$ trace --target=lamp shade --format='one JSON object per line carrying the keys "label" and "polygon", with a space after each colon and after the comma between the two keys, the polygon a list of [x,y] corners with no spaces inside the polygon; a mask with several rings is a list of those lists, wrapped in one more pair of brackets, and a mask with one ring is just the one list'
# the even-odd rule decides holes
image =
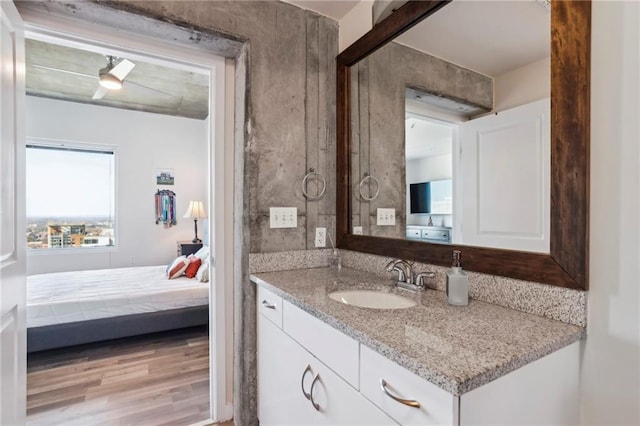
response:
{"label": "lamp shade", "polygon": [[183,217],[186,218],[198,219],[207,217],[203,205],[202,201],[190,201],[189,206],[186,212]]}

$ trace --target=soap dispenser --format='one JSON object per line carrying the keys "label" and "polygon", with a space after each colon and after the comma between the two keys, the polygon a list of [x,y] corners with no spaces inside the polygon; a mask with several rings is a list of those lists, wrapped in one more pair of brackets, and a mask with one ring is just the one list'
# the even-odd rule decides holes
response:
{"label": "soap dispenser", "polygon": [[447,277],[446,290],[448,302],[451,305],[463,306],[468,305],[468,291],[469,287],[467,274],[462,270],[461,263],[461,251],[457,250],[454,250],[453,255],[453,263],[451,268],[446,273]]}

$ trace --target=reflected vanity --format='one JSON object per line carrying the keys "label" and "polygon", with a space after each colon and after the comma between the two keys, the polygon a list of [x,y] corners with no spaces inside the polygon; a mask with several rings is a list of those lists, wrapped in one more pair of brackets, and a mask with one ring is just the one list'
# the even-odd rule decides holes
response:
{"label": "reflected vanity", "polygon": [[[587,289],[588,213],[589,73],[590,6],[589,2],[554,2],[550,13],[538,4],[513,2],[531,10],[495,10],[491,7],[515,7],[503,2],[451,2],[408,2],[338,56],[338,85],[337,226],[338,246],[347,249],[447,266],[454,247],[465,253],[465,269],[578,289]],[[468,61],[477,69],[463,66],[469,50],[461,55],[452,50],[456,42],[465,44],[463,28],[472,31],[471,37],[481,39],[474,21],[482,22],[494,15],[515,23],[515,28],[532,28],[531,45],[520,48],[531,55],[517,54],[512,64],[502,55],[498,62],[488,53],[499,49],[493,44]],[[549,62],[551,93],[519,94],[502,90],[509,76],[528,74],[537,80],[531,86],[549,86]],[[377,208],[395,208],[395,226],[378,226]],[[443,180],[452,180],[451,195],[435,201],[435,184]],[[422,235],[450,234],[449,239],[425,243]],[[536,104],[536,109],[523,119],[523,104]],[[449,25],[455,18],[461,25]],[[503,121],[492,124],[499,116]]]}

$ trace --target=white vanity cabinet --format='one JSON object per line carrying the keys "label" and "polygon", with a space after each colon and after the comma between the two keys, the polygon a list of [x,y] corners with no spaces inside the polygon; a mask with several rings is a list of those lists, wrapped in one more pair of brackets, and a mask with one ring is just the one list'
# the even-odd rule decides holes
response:
{"label": "white vanity cabinet", "polygon": [[[390,360],[258,285],[258,417],[262,425],[308,425],[315,424],[338,425],[530,425],[534,424],[555,425],[578,424],[578,375],[579,341],[458,396],[448,392]],[[443,347],[452,357],[457,355],[455,348]]]}
{"label": "white vanity cabinet", "polygon": [[[321,361],[315,357],[286,333],[286,323],[278,313],[278,309],[282,307],[282,299],[261,288],[258,295],[257,343],[258,355],[258,417],[262,425],[398,425]],[[279,320],[283,325],[283,330],[276,324]],[[313,330],[309,330],[310,338],[314,336]],[[351,372],[357,377],[358,371]]]}
{"label": "white vanity cabinet", "polygon": [[[567,425],[578,424],[578,375],[579,343],[576,342],[484,385],[459,396],[452,395],[384,357],[367,347],[361,345],[361,393],[401,425]],[[380,380],[386,381],[388,391],[393,395],[406,400],[404,404],[393,399],[382,391]]]}

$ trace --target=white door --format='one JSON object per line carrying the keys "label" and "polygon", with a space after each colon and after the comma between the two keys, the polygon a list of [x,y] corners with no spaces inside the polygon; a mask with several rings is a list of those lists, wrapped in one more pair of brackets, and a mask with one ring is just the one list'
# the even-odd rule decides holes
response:
{"label": "white door", "polygon": [[460,183],[457,189],[461,191],[460,201],[463,207],[457,210],[460,214],[461,241],[456,242],[467,245],[502,248],[545,253],[549,253],[550,157],[550,99],[543,99],[499,113],[466,122],[461,125],[460,154]]}
{"label": "white door", "polygon": [[318,360],[314,359],[311,365],[318,378],[313,387],[313,401],[318,405],[318,410],[313,411],[313,425],[346,425],[353,426],[362,425],[391,426],[398,424],[393,420],[360,393]]}
{"label": "white door", "polygon": [[24,41],[20,17],[12,2],[0,1],[1,32],[0,37],[0,210],[0,382],[0,425],[24,424],[26,412],[26,316],[24,199],[19,194],[24,193],[24,97]]}
{"label": "white door", "polygon": [[258,314],[257,325],[258,417],[261,425],[309,425],[312,421],[312,405],[305,395],[309,393],[315,372],[311,365],[313,357],[262,314]]}

